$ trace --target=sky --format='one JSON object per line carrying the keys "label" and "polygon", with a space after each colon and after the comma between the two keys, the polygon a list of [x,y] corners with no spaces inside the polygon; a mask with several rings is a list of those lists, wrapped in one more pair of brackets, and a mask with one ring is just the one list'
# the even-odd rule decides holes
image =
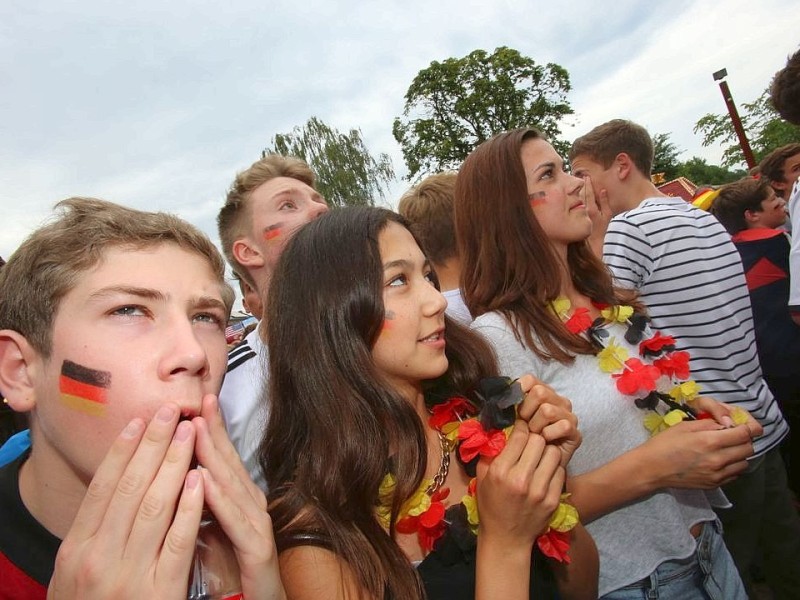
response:
{"label": "sky", "polygon": [[29,233],[48,218],[56,201],[74,195],[99,197],[140,209],[172,211],[197,225],[217,243],[215,218],[235,173],[249,166],[277,133],[286,133],[314,116],[343,131],[359,128],[371,153],[389,153],[398,176],[384,203],[392,207],[408,185],[401,150],[391,133],[392,121],[403,112],[404,95],[415,75],[432,62],[507,45],[541,64],[555,62],[568,70],[573,88],[568,97],[576,113],[562,124],[563,137],[569,141],[610,118],[630,118],[654,133],[669,133],[685,159],[698,155],[718,165],[722,149],[703,146],[692,125],[706,113],[726,111],[712,72],[727,67],[729,87],[737,104],[756,99],[797,46],[800,17],[798,0],[673,0],[666,2],[574,0],[570,3],[505,0],[304,1],[108,0],[2,0],[0,14],[0,256],[7,258]]}

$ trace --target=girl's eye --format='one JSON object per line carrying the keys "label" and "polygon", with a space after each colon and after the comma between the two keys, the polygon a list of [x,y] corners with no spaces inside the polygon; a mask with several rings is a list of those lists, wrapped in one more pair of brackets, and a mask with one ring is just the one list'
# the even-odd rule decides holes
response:
{"label": "girl's eye", "polygon": [[424,276],[427,281],[435,286],[438,284],[436,276],[433,271],[428,271]]}
{"label": "girl's eye", "polygon": [[386,286],[392,287],[396,287],[404,285],[407,283],[407,279],[405,275],[398,275],[390,280]]}
{"label": "girl's eye", "polygon": [[144,308],[140,306],[132,305],[128,305],[114,309],[111,314],[122,316],[144,316],[146,313]]}
{"label": "girl's eye", "polygon": [[554,172],[552,168],[548,168],[541,174],[540,179],[549,179],[553,177]]}

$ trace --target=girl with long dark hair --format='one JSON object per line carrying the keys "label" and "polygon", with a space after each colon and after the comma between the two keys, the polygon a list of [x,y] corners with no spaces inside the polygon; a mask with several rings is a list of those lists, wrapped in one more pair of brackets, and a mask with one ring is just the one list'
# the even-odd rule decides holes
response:
{"label": "girl with long dark hair", "polygon": [[697,397],[697,389],[689,378],[688,357],[671,337],[650,331],[645,310],[634,292],[615,287],[611,275],[586,242],[592,231],[590,185],[564,171],[562,159],[537,130],[521,129],[500,134],[479,146],[466,160],[458,175],[455,193],[455,218],[459,252],[463,263],[462,290],[467,306],[476,319],[472,327],[490,340],[505,374],[531,373],[571,400],[580,421],[583,443],[568,467],[567,489],[597,544],[600,557],[600,595],[605,598],[621,599],[651,597],[682,599],[741,598],[744,589],[721,537],[711,503],[727,503],[717,486],[742,472],[752,451],[750,434],[759,430],[752,418],[710,399]]}
{"label": "girl with long dark hair", "polygon": [[574,510],[562,496],[565,467],[581,440],[568,401],[527,375],[514,382],[499,377],[492,351],[480,337],[445,317],[446,302],[438,290],[435,275],[402,217],[382,208],[346,208],[321,217],[298,232],[282,256],[267,303],[271,413],[259,456],[270,488],[269,500],[284,581],[289,598],[530,598],[537,597],[592,598],[596,595],[597,558],[592,540],[575,520]]}

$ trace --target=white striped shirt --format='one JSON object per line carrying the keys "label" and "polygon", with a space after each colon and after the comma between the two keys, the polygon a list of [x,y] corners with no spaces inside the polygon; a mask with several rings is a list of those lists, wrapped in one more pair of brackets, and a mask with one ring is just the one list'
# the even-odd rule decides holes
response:
{"label": "white striped shirt", "polygon": [[657,197],[644,200],[637,208],[617,215],[611,220],[604,241],[604,259],[620,285],[638,289],[651,317],[653,327],[676,338],[678,349],[689,351],[691,372],[704,394],[748,410],[763,426],[765,434],[754,442],[756,457],[774,447],[788,433],[788,427],[774,398],[763,378],[757,355],[751,306],[740,257],[727,232],[713,216],[678,198]]}

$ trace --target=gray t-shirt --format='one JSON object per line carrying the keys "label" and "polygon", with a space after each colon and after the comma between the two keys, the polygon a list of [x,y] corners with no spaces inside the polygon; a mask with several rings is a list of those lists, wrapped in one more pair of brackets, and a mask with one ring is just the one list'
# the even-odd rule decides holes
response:
{"label": "gray t-shirt", "polygon": [[[539,378],[571,401],[584,440],[568,465],[568,475],[575,476],[598,468],[648,440],[650,434],[642,424],[645,412],[635,406],[633,398],[619,393],[610,373],[600,370],[597,356],[578,355],[572,365],[565,365],[557,361],[544,361],[516,340],[512,330],[500,313],[488,313],[476,318],[471,327],[482,334],[492,345],[497,353],[502,373],[513,378],[529,373]],[[725,506],[729,504],[720,490],[708,494],[700,490],[666,488],[629,505],[623,506],[585,525],[597,544],[600,561],[599,594],[603,595],[648,576],[663,561],[688,557],[695,549],[696,543],[689,530],[694,524],[716,519],[710,504]],[[618,324],[611,324],[607,329],[617,343],[627,349],[631,357],[638,357],[638,349],[624,341],[625,328]]]}

